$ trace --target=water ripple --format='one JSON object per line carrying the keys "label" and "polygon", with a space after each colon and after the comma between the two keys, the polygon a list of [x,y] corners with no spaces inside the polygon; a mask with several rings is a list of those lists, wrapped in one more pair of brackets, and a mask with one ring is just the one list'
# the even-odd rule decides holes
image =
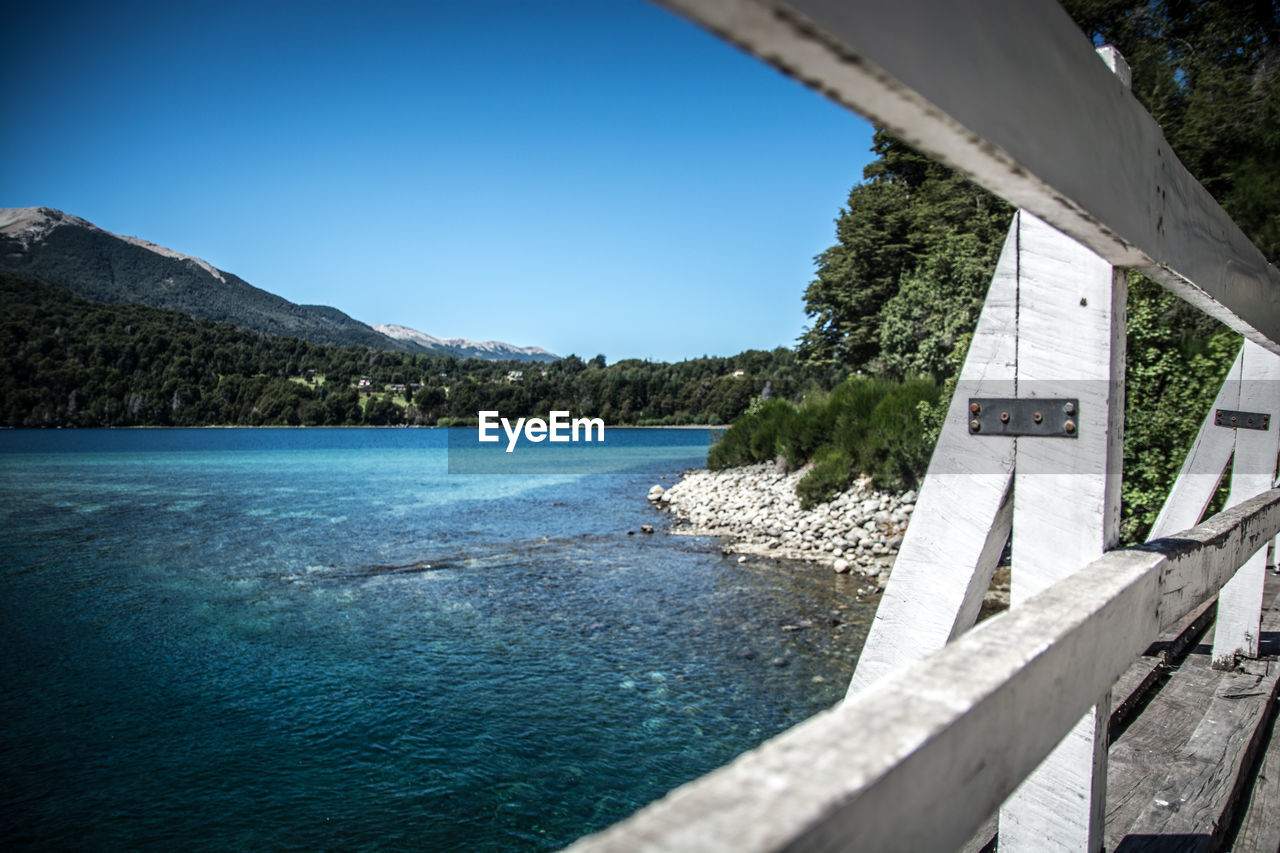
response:
{"label": "water ripple", "polygon": [[723,558],[712,540],[625,534],[661,519],[643,498],[647,485],[692,464],[687,450],[638,472],[547,481],[449,477],[429,431],[372,439],[363,431],[303,431],[280,438],[253,430],[254,451],[235,450],[236,431],[216,431],[220,449],[200,449],[196,436],[159,436],[182,449],[6,454],[0,467],[0,669],[3,729],[0,843],[8,849],[50,848],[222,850],[227,848],[544,850],[606,824],[839,699],[871,614],[848,579],[811,567]]}

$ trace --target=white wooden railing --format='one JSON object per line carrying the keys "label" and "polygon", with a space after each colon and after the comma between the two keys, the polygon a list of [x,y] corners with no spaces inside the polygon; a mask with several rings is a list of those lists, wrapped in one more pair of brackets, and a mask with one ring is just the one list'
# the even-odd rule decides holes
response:
{"label": "white wooden railing", "polygon": [[[1001,851],[1098,851],[1102,844],[1110,690],[1115,681],[1160,633],[1221,592],[1213,658],[1221,667],[1256,653],[1266,543],[1280,532],[1280,490],[1273,491],[1280,412],[1280,275],[1176,159],[1159,128],[1128,91],[1127,68],[1113,50],[1096,51],[1053,0],[789,0],[660,0],[964,173],[1021,208],[1014,219],[913,517],[845,701],[571,849],[578,850],[949,850],[964,844],[999,807]],[[1208,415],[1155,529],[1159,539],[1137,550],[1117,550],[1124,404],[1125,274],[1136,268],[1248,338],[1215,406],[1270,414],[1269,430],[1225,430]],[[1078,400],[1069,438],[971,434],[970,397]],[[972,627],[1000,551],[1012,533],[1012,609],[977,628]],[[1231,509],[1193,528],[1232,458]]]}
{"label": "white wooden railing", "polygon": [[617,826],[576,843],[570,850],[593,853],[662,850],[735,852],[793,850],[941,851],[959,849],[1034,768],[1156,636],[1210,598],[1244,560],[1280,531],[1280,489],[1256,497],[1176,537],[1155,542],[1142,549],[1113,551],[1023,604],[988,621],[920,661],[886,677],[832,709],[809,719],[728,765],[677,790]]}

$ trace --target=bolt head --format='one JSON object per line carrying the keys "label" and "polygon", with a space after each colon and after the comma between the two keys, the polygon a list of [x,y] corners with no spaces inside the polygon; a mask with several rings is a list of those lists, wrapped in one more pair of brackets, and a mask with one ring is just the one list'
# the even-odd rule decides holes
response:
{"label": "bolt head", "polygon": [[1075,422],[1071,420],[1067,420],[1064,425],[1064,429],[1066,433],[1071,434],[1075,433],[1076,427]]}
{"label": "bolt head", "polygon": [[1010,417],[1009,413],[1006,411],[1000,413],[1000,419],[1002,423],[1008,423]]}
{"label": "bolt head", "polygon": [[1067,402],[1064,406],[1064,412],[1068,415],[1073,415],[1075,412],[1075,405],[1071,402]]}
{"label": "bolt head", "polygon": [[979,432],[981,428],[981,424],[980,420],[976,419],[972,419],[969,424],[971,432]]}
{"label": "bolt head", "polygon": [[1043,415],[1039,412],[1035,412],[1033,416],[1033,421],[1037,424],[1041,423],[1043,419]]}
{"label": "bolt head", "polygon": [[972,413],[976,413],[980,412],[980,405],[976,401],[970,403],[969,408]]}

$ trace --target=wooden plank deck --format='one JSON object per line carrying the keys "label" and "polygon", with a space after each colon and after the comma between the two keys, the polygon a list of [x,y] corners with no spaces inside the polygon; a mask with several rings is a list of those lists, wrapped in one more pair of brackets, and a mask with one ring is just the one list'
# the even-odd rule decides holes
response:
{"label": "wooden plank deck", "polygon": [[[1275,732],[1280,644],[1280,576],[1268,570],[1261,641],[1263,660],[1247,661],[1237,673],[1218,672],[1209,666],[1216,602],[1209,602],[1163,636],[1116,682],[1108,766],[1105,850],[1126,853],[1137,851],[1232,850],[1238,853],[1280,853],[1280,732]],[[961,849],[963,853],[997,850],[995,816]]]}
{"label": "wooden plank deck", "polygon": [[[1275,807],[1280,770],[1273,759],[1273,781],[1257,784],[1258,761],[1272,729],[1280,669],[1275,656],[1280,640],[1280,577],[1269,571],[1262,628],[1263,658],[1243,662],[1231,673],[1210,668],[1211,634],[1207,633],[1176,667],[1134,720],[1115,741],[1110,749],[1106,849],[1124,853],[1143,851],[1206,851],[1230,849],[1262,849],[1280,828],[1280,810]],[[1238,829],[1242,835],[1245,827],[1261,847],[1232,846]],[[1251,813],[1240,819],[1240,811],[1253,801]]]}
{"label": "wooden plank deck", "polygon": [[1274,709],[1271,716],[1269,745],[1253,785],[1247,810],[1233,847],[1234,853],[1275,853],[1280,850],[1280,734],[1277,730],[1277,716]]}

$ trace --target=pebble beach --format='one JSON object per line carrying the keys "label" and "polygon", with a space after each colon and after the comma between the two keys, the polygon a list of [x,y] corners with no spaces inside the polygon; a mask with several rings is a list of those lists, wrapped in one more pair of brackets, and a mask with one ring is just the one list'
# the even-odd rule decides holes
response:
{"label": "pebble beach", "polygon": [[882,589],[914,509],[915,491],[895,494],[873,490],[868,479],[862,479],[832,500],[803,511],[794,488],[807,469],[788,472],[772,462],[718,471],[698,470],[686,472],[682,480],[666,489],[657,484],[649,490],[649,501],[672,515],[671,533],[718,536],[727,552],[814,561],[830,566],[836,573],[857,572],[877,580]]}
{"label": "pebble beach", "polygon": [[[794,487],[809,469],[789,471],[779,464],[768,462],[717,471],[701,469],[684,472],[683,478],[669,488],[654,484],[647,495],[652,505],[671,515],[670,533],[678,535],[707,535],[719,537],[723,552],[817,562],[839,573],[859,573],[883,591],[915,508],[917,494],[913,489],[899,494],[873,489],[869,478],[861,478],[831,501],[803,510]],[[1008,605],[1008,569],[998,569],[983,612],[997,612]]]}

